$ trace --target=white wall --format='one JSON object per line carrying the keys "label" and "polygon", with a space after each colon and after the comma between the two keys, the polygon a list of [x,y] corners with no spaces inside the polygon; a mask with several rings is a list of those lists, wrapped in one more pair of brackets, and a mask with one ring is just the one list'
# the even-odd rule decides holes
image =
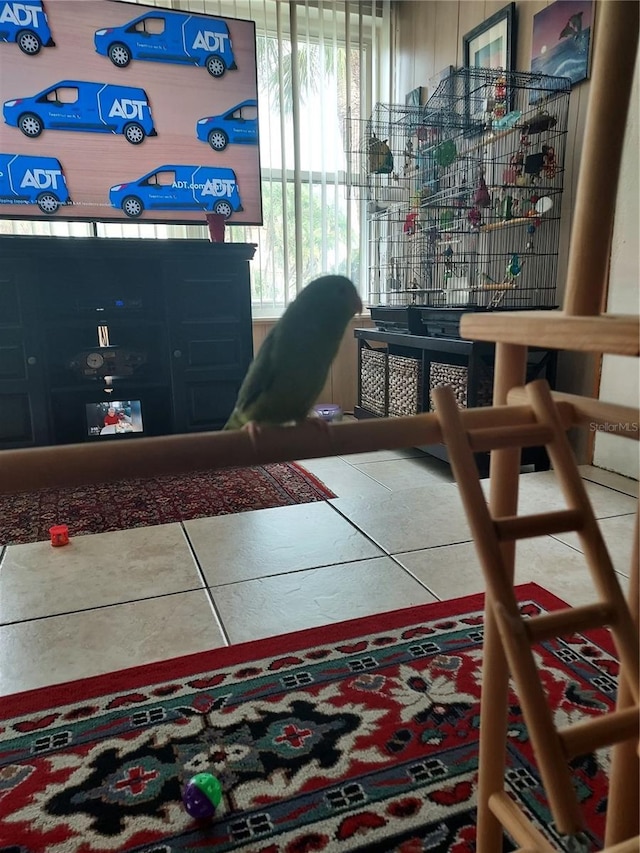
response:
{"label": "white wall", "polygon": [[[640,289],[639,222],[640,216],[639,157],[640,143],[639,136],[640,72],[637,62],[621,169],[612,242],[611,261],[607,311],[620,314],[640,314]],[[640,403],[640,359],[606,355],[603,360],[599,397],[605,401],[638,407]],[[594,465],[638,479],[640,474],[640,455],[637,442],[619,438],[608,432],[597,432],[595,438]]]}

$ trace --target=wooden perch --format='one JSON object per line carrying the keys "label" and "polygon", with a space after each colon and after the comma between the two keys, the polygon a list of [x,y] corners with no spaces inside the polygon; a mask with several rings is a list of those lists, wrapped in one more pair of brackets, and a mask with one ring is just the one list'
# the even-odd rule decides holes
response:
{"label": "wooden perch", "polygon": [[[289,427],[266,427],[259,430],[254,441],[248,431],[213,432],[110,441],[103,444],[77,444],[3,451],[0,455],[0,495],[51,487],[67,487],[129,479],[183,474],[201,470],[244,466],[435,444],[444,440],[435,412],[408,417],[329,424],[309,422]],[[481,430],[531,425],[535,421],[528,405],[463,410],[462,415],[466,428]],[[572,405],[562,403],[558,408],[566,429],[575,422]]]}

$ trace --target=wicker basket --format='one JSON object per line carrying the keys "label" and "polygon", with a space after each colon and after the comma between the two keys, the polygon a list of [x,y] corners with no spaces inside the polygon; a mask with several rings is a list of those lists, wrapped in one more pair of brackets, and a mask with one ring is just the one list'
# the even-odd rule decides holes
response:
{"label": "wicker basket", "polygon": [[[437,387],[444,386],[449,386],[453,388],[459,408],[468,408],[468,368],[464,366],[433,362],[430,366],[430,377],[429,386],[431,411],[435,408],[431,392]],[[493,383],[493,377],[489,371],[484,371],[478,382],[476,391],[477,407],[488,406],[492,405]]]}
{"label": "wicker basket", "polygon": [[422,365],[420,360],[396,355],[388,355],[388,416],[401,416],[414,415],[421,412],[422,400]]}
{"label": "wicker basket", "polygon": [[387,416],[387,353],[383,350],[363,348],[361,350],[361,393],[360,406],[378,415]]}
{"label": "wicker basket", "polygon": [[430,369],[429,385],[430,397],[430,410],[435,409],[432,393],[435,388],[443,386],[450,386],[454,391],[457,403],[459,408],[467,408],[467,400],[468,369],[463,366],[434,362],[431,362]]}

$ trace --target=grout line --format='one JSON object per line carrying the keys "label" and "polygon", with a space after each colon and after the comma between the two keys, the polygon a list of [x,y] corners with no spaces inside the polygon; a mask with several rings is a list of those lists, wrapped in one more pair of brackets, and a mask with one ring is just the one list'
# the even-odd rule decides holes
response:
{"label": "grout line", "polygon": [[433,548],[448,547],[452,545],[464,544],[469,542],[473,542],[473,538],[470,538],[447,543],[443,543],[439,545],[425,545],[415,548],[409,548],[402,551],[391,551],[376,540],[347,516],[344,511],[332,504],[329,504],[332,508],[335,511],[350,524],[360,533],[372,543],[384,552],[384,555],[392,557],[397,554],[410,553],[423,550],[429,550]]}
{"label": "grout line", "polygon": [[275,572],[270,574],[236,580],[214,585],[209,587],[211,590],[229,587],[239,584],[265,580],[273,578],[278,578],[310,571],[338,566],[347,566],[352,564],[368,562],[384,558],[390,556],[385,550],[381,554],[373,556],[350,559],[332,563],[324,563],[320,565],[309,566],[296,569],[292,569],[285,572]]}
{"label": "grout line", "polygon": [[227,646],[231,646],[231,641],[217,606],[215,602],[210,588],[209,587],[201,565],[192,542],[186,529],[183,522],[180,522],[187,545],[194,560],[204,588],[212,613],[225,642]]}
{"label": "grout line", "polygon": [[468,539],[435,545],[429,545],[411,549],[407,549],[400,551],[389,552],[389,556],[393,558],[400,557],[405,554],[417,553],[419,551],[427,551],[436,550],[442,548],[448,548],[454,546],[473,543],[474,539],[470,538]]}
{"label": "grout line", "polygon": [[636,500],[638,499],[638,495],[631,495],[621,489],[601,482],[597,480],[591,479],[587,476],[581,474],[581,478],[586,481],[610,490],[618,494],[621,494]]}
{"label": "grout line", "polygon": [[433,590],[425,583],[422,581],[415,575],[405,566],[400,563],[393,555],[390,555],[391,559],[406,573],[431,595],[438,601],[444,600]]}
{"label": "grout line", "polygon": [[341,509],[330,503],[329,504],[332,509],[340,515],[345,520],[360,534],[366,538],[366,539],[383,552],[383,555],[390,556],[390,552],[370,535],[349,518]]}
{"label": "grout line", "polygon": [[0,627],[36,622],[59,617],[92,612],[109,608],[123,606],[135,603],[160,599],[192,592],[204,591],[202,586],[198,587],[166,593],[129,599],[122,601],[111,602],[106,604],[53,613],[24,619],[19,619],[0,622]]}

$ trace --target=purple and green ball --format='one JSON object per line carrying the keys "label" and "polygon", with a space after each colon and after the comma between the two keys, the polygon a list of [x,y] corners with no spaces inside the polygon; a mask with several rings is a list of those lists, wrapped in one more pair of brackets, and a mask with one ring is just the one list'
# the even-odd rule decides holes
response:
{"label": "purple and green ball", "polygon": [[204,820],[212,818],[222,799],[222,787],[218,779],[212,774],[204,772],[197,774],[191,778],[185,787],[183,794],[183,803],[188,814],[195,819]]}

